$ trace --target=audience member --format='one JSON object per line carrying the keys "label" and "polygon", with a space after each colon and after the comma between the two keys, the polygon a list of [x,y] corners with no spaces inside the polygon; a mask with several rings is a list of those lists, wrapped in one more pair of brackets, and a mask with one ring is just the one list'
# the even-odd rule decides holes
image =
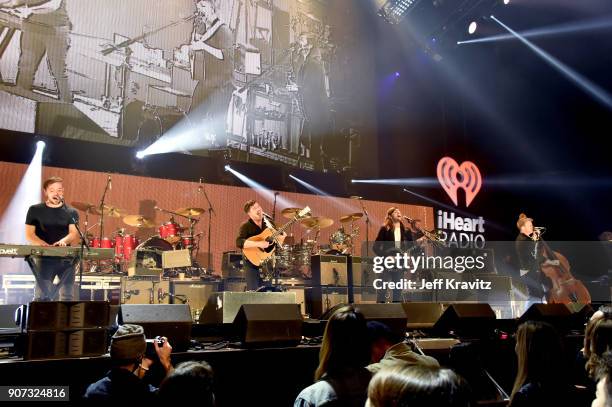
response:
{"label": "audience member", "polygon": [[369,386],[366,407],[397,407],[401,406],[412,407],[468,407],[472,405],[470,389],[466,382],[458,375],[451,370],[434,366],[412,365],[403,362],[399,362],[394,365],[383,367],[372,379]]}
{"label": "audience member", "polygon": [[365,368],[370,360],[370,349],[366,322],[362,313],[351,306],[344,306],[336,311],[327,322],[319,355],[319,365],[315,373],[315,383],[302,391],[297,397],[294,404],[295,407],[309,407],[326,405],[363,406],[367,397],[367,387],[372,374]]}
{"label": "audience member", "polygon": [[597,378],[598,380],[596,388],[596,397],[592,403],[592,407],[612,407],[612,352],[608,351],[602,355],[597,371]]}
{"label": "audience member", "polygon": [[519,326],[516,336],[516,345],[515,349],[518,360],[518,369],[511,395],[510,406],[515,407],[555,405],[575,405],[570,402],[575,396],[569,383],[571,379],[560,335],[549,323],[536,321],[527,321]]}
{"label": "audience member", "polygon": [[382,368],[399,362],[403,362],[412,365],[421,365],[439,367],[438,361],[434,358],[416,353],[412,349],[407,343],[403,341],[404,338],[396,334],[386,324],[376,321],[369,321],[367,325],[371,349],[371,364],[367,366],[367,369],[374,374]]}
{"label": "audience member", "polygon": [[[105,377],[90,385],[87,389],[84,398],[88,400],[101,401],[119,401],[123,404],[129,402],[144,403],[153,399],[157,389],[143,380],[146,373],[153,364],[154,360],[145,355],[146,347],[146,341],[143,328],[139,325],[125,324],[119,327],[111,339],[110,354],[112,367]],[[153,341],[154,348],[161,364],[168,374],[172,369],[170,356],[173,349],[165,337],[164,342],[162,346],[158,345],[157,341]]]}
{"label": "audience member", "polygon": [[599,360],[604,353],[612,349],[612,307],[605,306],[593,314],[588,323],[585,330],[583,354],[586,360],[586,369],[589,377],[594,378],[599,364]]}
{"label": "audience member", "polygon": [[164,379],[159,388],[159,397],[161,401],[171,403],[181,399],[197,401],[197,405],[201,407],[214,407],[215,403],[215,399],[213,391],[213,371],[210,365],[203,361],[199,362],[195,361],[188,361],[180,364]]}

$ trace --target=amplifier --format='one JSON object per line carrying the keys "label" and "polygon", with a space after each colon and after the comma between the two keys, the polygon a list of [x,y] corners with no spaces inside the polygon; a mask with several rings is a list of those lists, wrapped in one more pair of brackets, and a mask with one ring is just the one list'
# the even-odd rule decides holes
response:
{"label": "amplifier", "polygon": [[171,302],[175,304],[188,303],[195,321],[208,301],[211,294],[219,290],[219,282],[195,281],[172,280],[170,285],[172,297]]}
{"label": "amplifier", "polygon": [[312,285],[317,286],[347,286],[347,257],[339,255],[317,255],[311,257]]}
{"label": "amplifier", "polygon": [[137,279],[126,277],[121,277],[121,304],[170,304],[170,283],[168,280],[150,279]]}
{"label": "amplifier", "polygon": [[243,278],[244,274],[242,270],[243,264],[243,258],[241,252],[224,252],[222,258],[222,278]]}
{"label": "amplifier", "polygon": [[205,324],[228,323],[232,323],[242,304],[296,304],[296,297],[295,293],[289,292],[226,292],[214,292],[209,298],[200,318],[200,323]]}

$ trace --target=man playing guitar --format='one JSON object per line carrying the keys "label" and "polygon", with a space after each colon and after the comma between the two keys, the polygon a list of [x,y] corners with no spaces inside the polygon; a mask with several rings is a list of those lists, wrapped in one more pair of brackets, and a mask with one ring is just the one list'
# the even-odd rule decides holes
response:
{"label": "man playing guitar", "polygon": [[[259,203],[254,200],[248,200],[244,206],[244,212],[248,215],[249,219],[241,224],[236,241],[236,246],[241,249],[246,249],[255,247],[269,251],[273,249],[274,244],[265,240],[259,241],[246,240],[249,238],[261,234],[266,228],[264,221],[264,213]],[[255,265],[243,256],[243,259],[247,290],[256,290],[263,285],[263,281],[260,275],[260,270],[261,266]]]}

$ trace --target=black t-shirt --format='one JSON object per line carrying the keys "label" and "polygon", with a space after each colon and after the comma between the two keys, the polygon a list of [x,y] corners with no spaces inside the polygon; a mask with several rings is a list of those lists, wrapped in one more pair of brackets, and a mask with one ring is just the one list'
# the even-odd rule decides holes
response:
{"label": "black t-shirt", "polygon": [[66,205],[58,208],[54,208],[48,207],[44,202],[36,205],[32,205],[27,212],[26,220],[25,224],[35,226],[35,232],[38,237],[49,244],[53,244],[67,235],[69,231],[69,225],[79,221],[78,211]]}

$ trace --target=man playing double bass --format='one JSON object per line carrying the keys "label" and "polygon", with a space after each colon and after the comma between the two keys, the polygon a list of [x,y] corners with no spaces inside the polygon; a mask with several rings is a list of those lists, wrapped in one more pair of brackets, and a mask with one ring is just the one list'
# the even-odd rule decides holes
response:
{"label": "man playing double bass", "polygon": [[559,265],[559,260],[550,260],[545,258],[542,250],[539,249],[538,244],[540,237],[540,230],[533,227],[533,219],[528,217],[523,213],[521,213],[516,223],[519,233],[515,241],[515,248],[519,261],[519,268],[520,278],[527,287],[529,294],[529,302],[534,303],[546,302],[546,294],[550,287],[550,282],[543,274],[540,269],[541,264],[554,265]]}

